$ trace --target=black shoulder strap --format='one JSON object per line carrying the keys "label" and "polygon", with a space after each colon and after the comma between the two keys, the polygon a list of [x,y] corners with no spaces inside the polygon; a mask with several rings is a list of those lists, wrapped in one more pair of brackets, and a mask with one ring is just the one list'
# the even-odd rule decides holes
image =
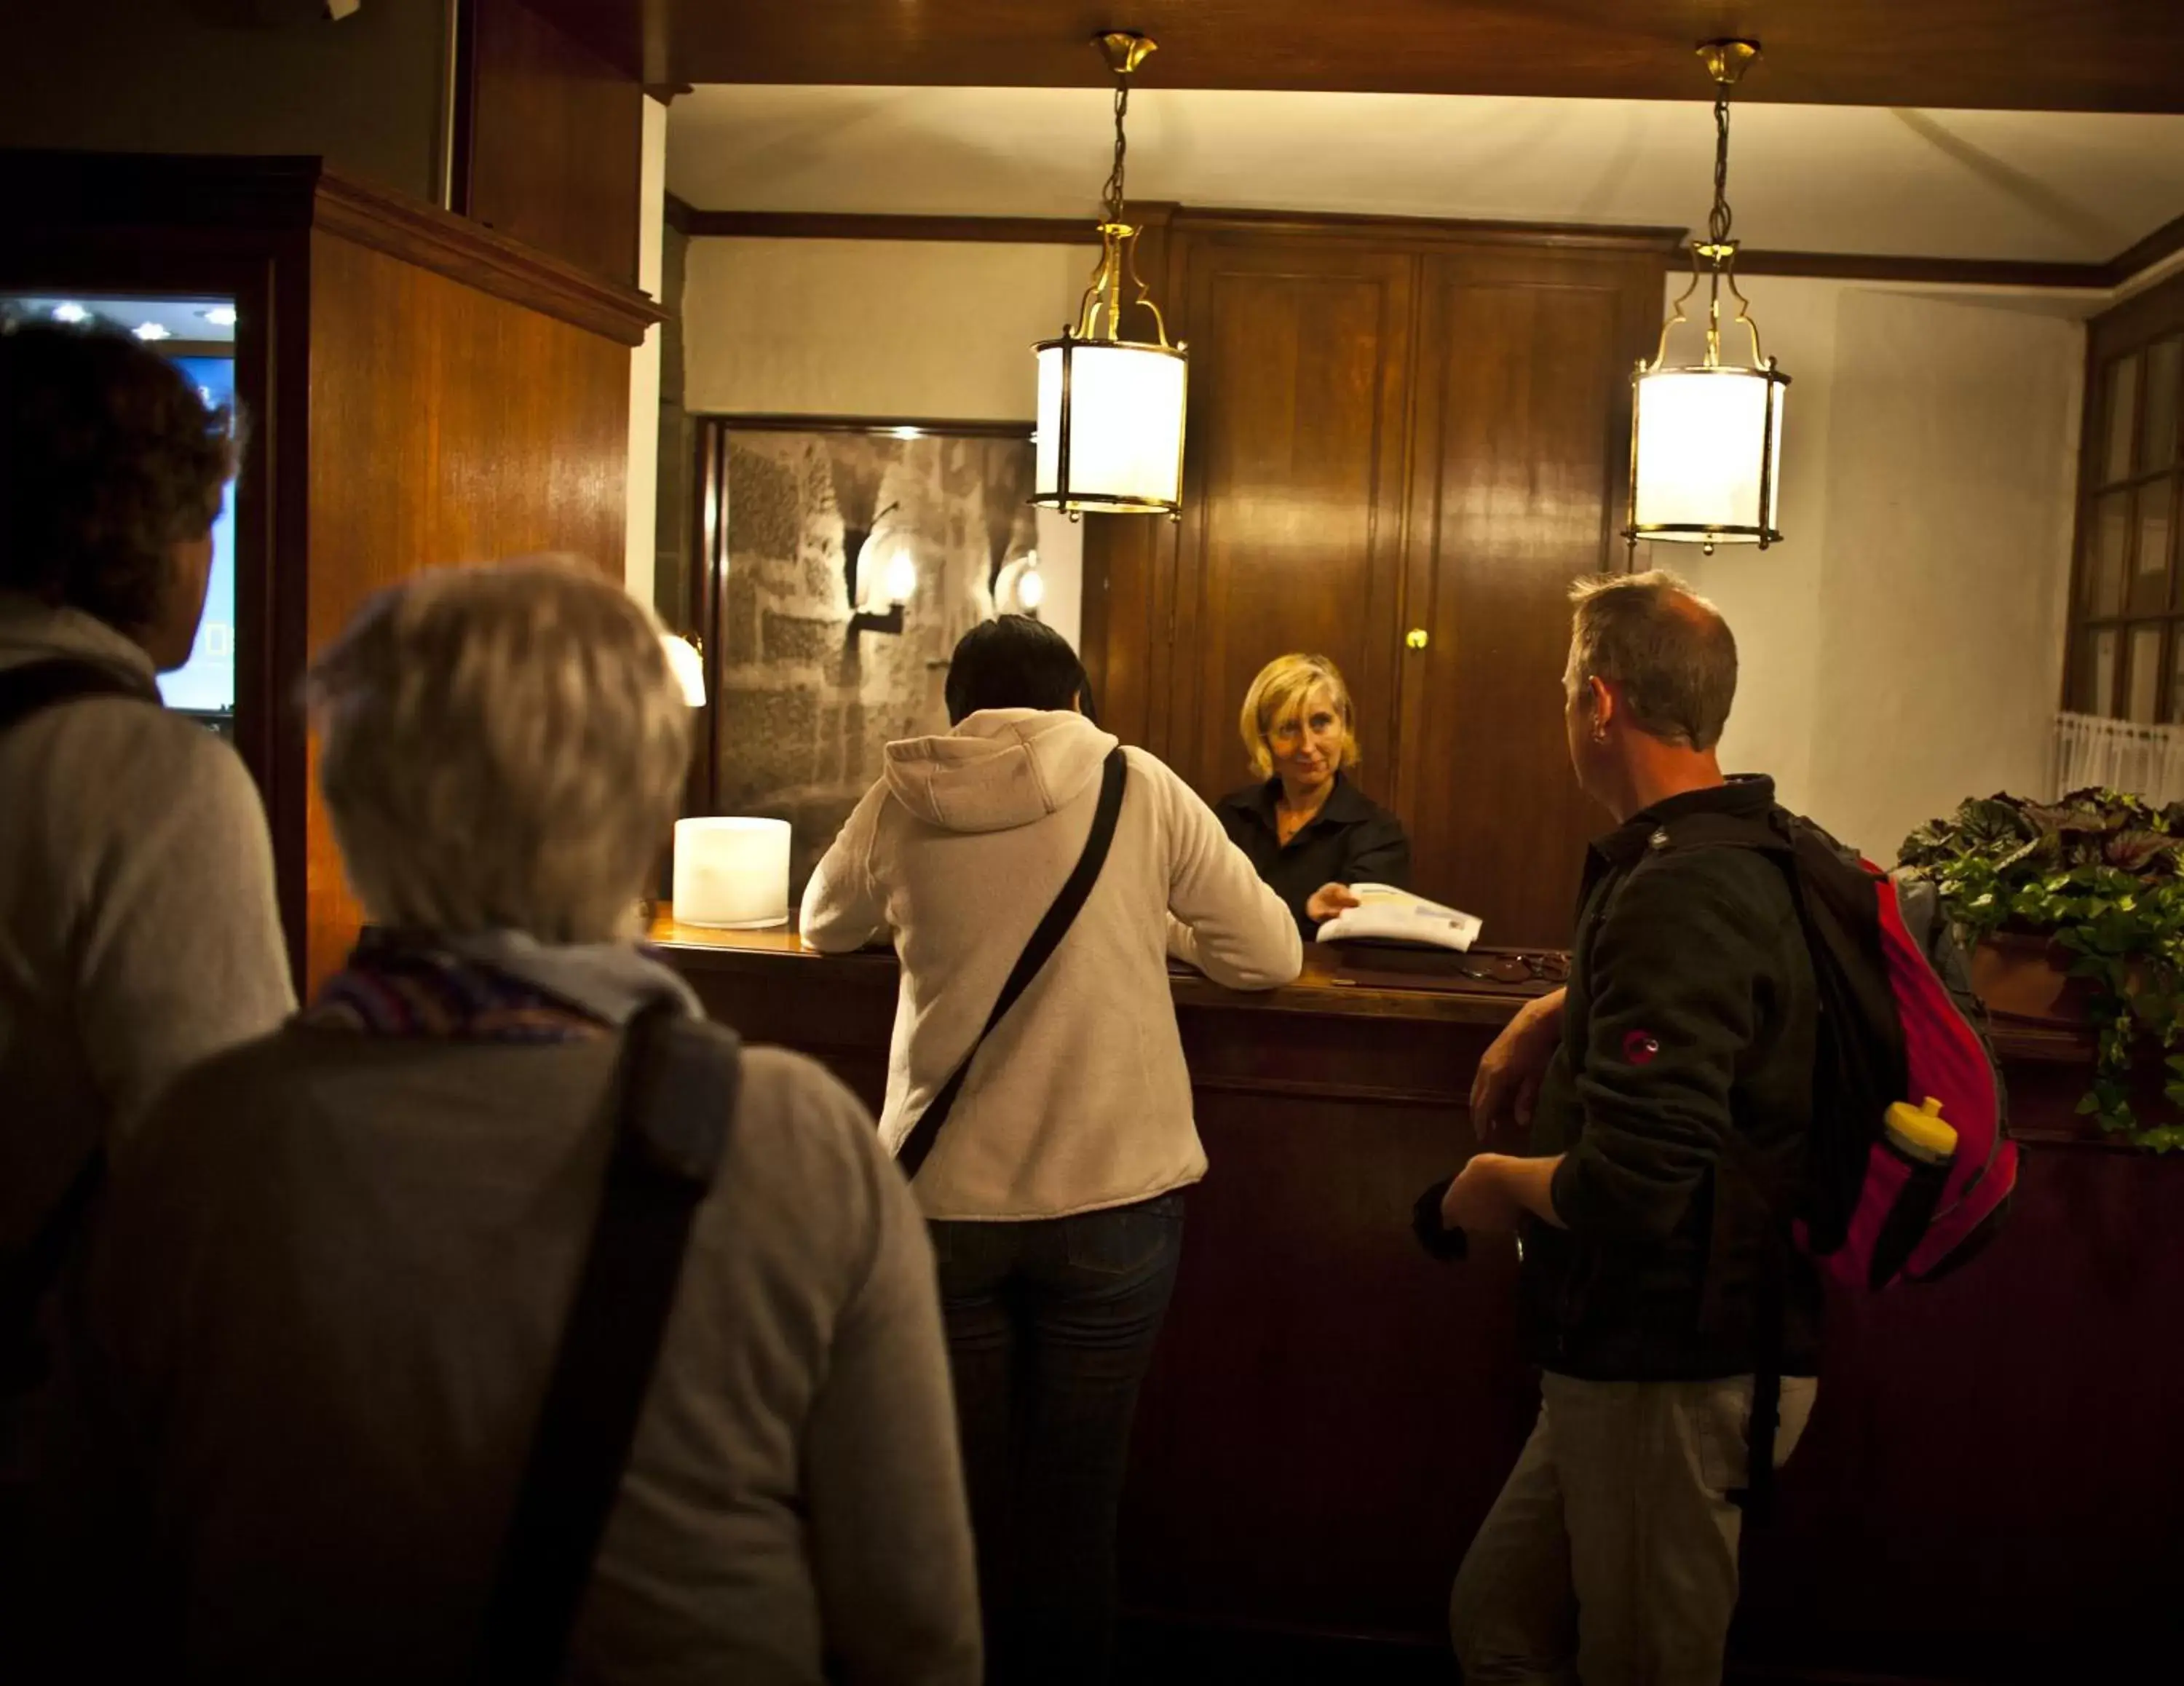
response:
{"label": "black shoulder strap", "polygon": [[[1752,1396],[1747,1428],[1747,1464],[1745,1483],[1726,1495],[1752,1524],[1771,1520],[1776,1494],[1775,1456],[1779,1438],[1789,1244],[1787,1220],[1777,1215],[1763,1239],[1753,1296],[1754,1365]],[[1783,872],[1797,917],[1809,945],[1813,940],[1811,912],[1799,870],[1794,817],[1779,806],[1763,817],[1710,813],[1684,815],[1656,833],[1649,855],[1695,848],[1740,848],[1774,858]],[[1720,1286],[1711,1272],[1702,1293],[1710,1300]],[[1741,1152],[1741,1139],[1733,1135],[1728,1145],[1732,1155]],[[1772,1210],[1776,1204],[1762,1184],[1755,1184]]]}
{"label": "black shoulder strap", "polygon": [[61,1276],[62,1268],[103,1188],[106,1171],[105,1153],[102,1147],[94,1149],[81,1163],[69,1185],[42,1218],[27,1244],[18,1252],[0,1255],[0,1397],[31,1391],[46,1378],[49,1356],[41,1341],[38,1326],[40,1307]]}
{"label": "black shoulder strap", "polygon": [[1126,780],[1127,760],[1119,745],[1106,760],[1097,808],[1082,855],[1012,969],[978,1038],[906,1137],[896,1157],[904,1176],[913,1178],[923,1164],[956,1103],[976,1055],[993,1031],[1051,956],[1075,921],[1100,874],[1116,831]]}
{"label": "black shoulder strap", "polygon": [[89,698],[111,696],[132,698],[158,704],[157,688],[97,663],[64,657],[23,664],[0,671],[0,732],[51,706]]}
{"label": "black shoulder strap", "polygon": [[493,1686],[542,1686],[560,1677],[565,1650],[626,1466],[673,1302],[694,1213],[713,1185],[736,1110],[740,1084],[740,1046],[733,1033],[665,1002],[644,1010],[629,1025],[618,1080],[618,1127],[588,1254],[571,1305],[501,1555],[485,1625],[483,1678]]}
{"label": "black shoulder strap", "polygon": [[[103,1182],[105,1166],[103,1149],[95,1149],[86,1159],[58,1199],[42,1216],[27,1244],[15,1254],[0,1255],[0,1394],[27,1389],[42,1378],[46,1356],[38,1345],[36,1324],[39,1305],[56,1279]],[[94,697],[119,696],[159,702],[156,688],[98,663],[57,657],[0,670],[0,733],[51,706]]]}

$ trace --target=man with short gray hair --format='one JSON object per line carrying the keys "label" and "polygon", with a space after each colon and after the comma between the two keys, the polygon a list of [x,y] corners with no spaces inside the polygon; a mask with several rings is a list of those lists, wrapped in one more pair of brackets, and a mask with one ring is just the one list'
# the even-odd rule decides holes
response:
{"label": "man with short gray hair", "polygon": [[1568,987],[1526,1006],[1482,1060],[1470,1099],[1475,1130],[1529,1124],[1529,1155],[1475,1155],[1442,1195],[1442,1222],[1474,1233],[1519,1232],[1528,1354],[1544,1371],[1540,1417],[1515,1470],[1469,1551],[1451,1597],[1451,1630],[1468,1685],[1698,1686],[1719,1681],[1737,1587],[1737,1558],[1752,1418],[1780,1377],[1777,1462],[1794,1446],[1812,1405],[1819,1333],[1818,1282],[1784,1239],[1779,1212],[1802,1171],[1811,1116],[1818,1005],[1814,972],[1789,884],[1775,863],[1753,849],[1708,845],[1707,832],[1775,812],[1771,780],[1724,777],[1716,751],[1735,693],[1736,641],[1721,615],[1673,575],[1659,571],[1579,583],[1565,688],[1567,740],[1576,778],[1618,823],[1590,849]]}

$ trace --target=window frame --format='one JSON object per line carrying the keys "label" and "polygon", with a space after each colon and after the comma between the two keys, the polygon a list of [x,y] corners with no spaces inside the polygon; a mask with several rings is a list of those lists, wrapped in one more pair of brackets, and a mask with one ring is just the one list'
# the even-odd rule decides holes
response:
{"label": "window frame", "polygon": [[[2150,628],[2159,632],[2152,723],[2184,726],[2184,699],[2176,693],[2184,671],[2184,275],[2115,305],[2089,324],[2061,704],[2064,709],[2129,721],[2134,632]],[[2158,607],[2135,607],[2146,488],[2166,487],[2168,506],[2161,591]],[[2096,614],[2090,601],[2103,504],[2119,495],[2126,499],[2116,613]],[[2153,464],[2144,458],[2155,346],[2171,340],[2180,342],[2170,377],[2170,398],[2175,419],[2167,459]],[[2113,384],[2126,362],[2137,364],[2125,473],[2109,479],[2109,403]],[[2112,630],[2115,639],[2109,696],[2080,708],[2096,634]]]}

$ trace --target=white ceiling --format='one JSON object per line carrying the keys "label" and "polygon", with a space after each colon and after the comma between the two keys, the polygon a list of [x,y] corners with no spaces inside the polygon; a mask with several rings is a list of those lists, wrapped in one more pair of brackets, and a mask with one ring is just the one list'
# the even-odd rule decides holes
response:
{"label": "white ceiling", "polygon": [[[1211,207],[1698,227],[1710,199],[1713,126],[1703,103],[1144,89],[1134,95],[1129,120],[1131,197]],[[1754,104],[1735,110],[1730,189],[1737,236],[1753,248],[1999,259],[2104,262],[2184,210],[2184,116]],[[712,85],[673,101],[668,122],[669,189],[700,209],[1077,217],[1092,214],[1110,161],[1109,95],[1086,89]]]}

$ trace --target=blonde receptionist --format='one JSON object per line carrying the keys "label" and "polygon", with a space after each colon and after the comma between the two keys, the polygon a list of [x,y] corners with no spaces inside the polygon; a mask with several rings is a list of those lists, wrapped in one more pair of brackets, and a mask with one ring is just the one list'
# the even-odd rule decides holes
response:
{"label": "blonde receptionist", "polygon": [[1334,663],[1322,655],[1290,654],[1271,661],[1255,678],[1243,703],[1239,726],[1246,753],[1261,782],[1223,797],[1215,809],[1228,834],[1290,910],[1305,939],[1312,940],[1320,924],[1356,902],[1347,886],[1370,882],[1408,888],[1411,848],[1399,820],[1368,798],[1353,781],[1360,755],[1349,690]]}

